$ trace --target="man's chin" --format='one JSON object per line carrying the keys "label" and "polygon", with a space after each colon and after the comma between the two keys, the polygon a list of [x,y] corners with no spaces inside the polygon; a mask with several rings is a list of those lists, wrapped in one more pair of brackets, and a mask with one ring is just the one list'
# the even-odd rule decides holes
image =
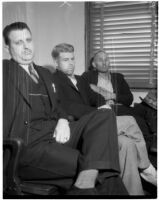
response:
{"label": "man's chin", "polygon": [[74,74],[72,72],[68,72],[66,73],[68,76],[72,76]]}
{"label": "man's chin", "polygon": [[26,60],[21,62],[18,64],[27,65],[28,65],[32,63],[34,61],[32,60]]}
{"label": "man's chin", "polygon": [[25,64],[29,64],[33,62],[33,57],[27,57],[29,58],[25,58],[21,61]]}

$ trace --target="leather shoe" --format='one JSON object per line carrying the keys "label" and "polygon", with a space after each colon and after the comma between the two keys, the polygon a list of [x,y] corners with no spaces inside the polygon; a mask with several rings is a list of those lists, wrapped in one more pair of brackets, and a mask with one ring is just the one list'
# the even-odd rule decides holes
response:
{"label": "leather shoe", "polygon": [[78,188],[74,186],[72,186],[72,188],[65,194],[68,195],[98,195],[98,193],[96,189],[97,188],[85,188],[87,189],[83,188],[85,189]]}

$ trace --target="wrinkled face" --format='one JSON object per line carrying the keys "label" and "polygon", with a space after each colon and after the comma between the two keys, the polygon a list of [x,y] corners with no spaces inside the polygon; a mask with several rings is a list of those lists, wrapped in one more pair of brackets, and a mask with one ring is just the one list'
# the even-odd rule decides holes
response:
{"label": "wrinkled face", "polygon": [[108,72],[110,67],[110,62],[109,58],[107,54],[103,52],[100,52],[97,54],[96,55],[93,62],[94,63],[94,67],[100,72]]}
{"label": "wrinkled face", "polygon": [[57,63],[58,69],[67,75],[71,76],[74,72],[75,67],[75,63],[74,52],[61,52],[59,56],[56,61]]}
{"label": "wrinkled face", "polygon": [[34,53],[34,47],[31,34],[28,29],[25,29],[21,30],[14,30],[10,32],[9,37],[9,45],[7,46],[10,54],[13,59],[20,64],[25,65],[29,64],[33,61]]}

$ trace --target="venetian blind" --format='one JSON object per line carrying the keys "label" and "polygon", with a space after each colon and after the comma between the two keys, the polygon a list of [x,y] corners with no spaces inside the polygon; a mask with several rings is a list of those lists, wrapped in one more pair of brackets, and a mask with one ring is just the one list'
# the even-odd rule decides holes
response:
{"label": "venetian blind", "polygon": [[127,81],[131,88],[149,88],[156,87],[157,73],[157,45],[158,29],[157,2],[137,1],[125,1],[121,2],[117,1],[112,2],[106,1],[108,2],[91,2],[87,3],[87,16],[88,18],[86,27],[87,33],[87,53],[86,57],[90,60],[93,55],[97,50],[102,49],[109,53],[111,64],[111,70],[122,73],[125,77]]}

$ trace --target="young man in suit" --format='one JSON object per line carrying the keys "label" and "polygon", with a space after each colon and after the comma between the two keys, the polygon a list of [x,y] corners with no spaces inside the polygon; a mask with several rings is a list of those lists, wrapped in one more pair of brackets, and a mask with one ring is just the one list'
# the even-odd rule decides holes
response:
{"label": "young man in suit", "polygon": [[4,27],[3,34],[7,50],[11,56],[11,60],[5,60],[3,64],[3,116],[4,138],[14,138],[18,137],[22,139],[25,145],[20,160],[20,165],[19,174],[23,180],[43,182],[47,184],[53,184],[61,187],[65,189],[71,189],[65,194],[74,195],[99,195],[103,194],[108,195],[125,195],[127,192],[119,176],[119,171],[117,135],[115,123],[115,118],[114,114],[111,110],[105,111],[95,111],[75,122],[68,122],[68,115],[64,112],[60,106],[56,91],[55,85],[51,79],[50,74],[47,70],[33,63],[34,53],[34,46],[30,29],[24,22],[16,22]]}
{"label": "young man in suit", "polygon": [[[85,115],[94,111],[95,110],[105,109],[107,110],[111,109],[109,105],[105,104],[105,99],[101,96],[91,90],[88,83],[81,77],[74,74],[75,65],[74,56],[74,49],[72,45],[63,43],[54,47],[52,52],[52,56],[55,62],[57,68],[56,73],[53,74],[53,80],[55,80],[57,93],[60,98],[61,104],[65,110],[68,114],[73,116],[76,121]],[[123,181],[128,190],[130,194],[143,194],[141,183],[138,170],[138,166],[142,169],[148,168],[150,164],[148,157],[145,143],[143,138],[142,133],[138,127],[136,122],[133,117],[129,116],[117,117],[117,125],[119,137],[119,146],[123,151],[119,152],[121,169],[122,171],[125,169],[129,171],[123,171],[123,174],[127,174],[127,176],[123,176]],[[134,156],[136,153],[136,149],[130,152],[126,149],[128,148],[130,149],[134,144],[137,149],[138,158]],[[156,180],[153,176],[152,179],[147,180],[156,185]],[[130,157],[135,160],[127,160],[125,156],[124,160],[123,158],[124,155]],[[130,166],[136,164],[136,168],[129,167],[129,169],[125,166]],[[132,155],[127,155],[123,152],[126,151]],[[126,164],[125,160],[129,161]],[[135,178],[134,180],[134,175],[136,175]],[[131,144],[127,146],[127,144]],[[129,137],[130,139],[126,138]],[[127,148],[123,147],[126,146]]]}

